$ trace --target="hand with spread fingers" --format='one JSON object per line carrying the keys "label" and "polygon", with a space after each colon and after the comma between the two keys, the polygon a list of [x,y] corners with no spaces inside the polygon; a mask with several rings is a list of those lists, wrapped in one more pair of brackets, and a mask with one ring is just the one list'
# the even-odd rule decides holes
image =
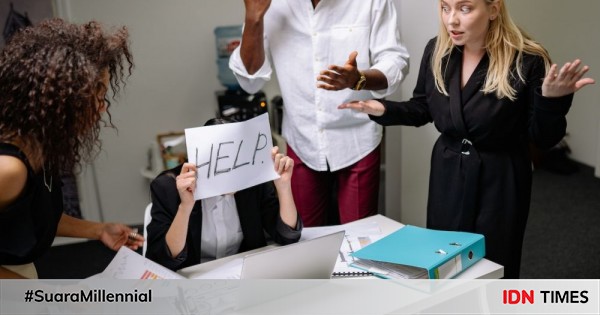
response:
{"label": "hand with spread fingers", "polygon": [[359,52],[353,51],[346,62],[343,66],[334,65],[330,65],[327,70],[322,70],[317,78],[318,83],[317,87],[322,89],[334,91],[341,90],[348,88],[353,89],[359,80],[361,75],[358,69],[356,59]]}
{"label": "hand with spread fingers", "polygon": [[588,72],[589,68],[587,65],[581,67],[581,60],[577,59],[572,62],[565,63],[559,71],[556,64],[552,65],[542,85],[542,95],[546,97],[561,97],[578,91],[585,86],[590,84],[594,84],[595,80],[591,78],[584,78],[583,76]]}
{"label": "hand with spread fingers", "polygon": [[342,104],[338,106],[338,109],[351,109],[368,114],[374,116],[381,116],[385,113],[385,108],[383,104],[376,100],[366,100],[364,101],[354,101]]}

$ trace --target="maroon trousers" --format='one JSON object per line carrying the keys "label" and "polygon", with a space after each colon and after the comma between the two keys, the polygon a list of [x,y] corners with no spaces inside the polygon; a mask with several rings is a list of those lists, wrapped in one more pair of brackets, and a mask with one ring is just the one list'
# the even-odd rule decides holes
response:
{"label": "maroon trousers", "polygon": [[287,151],[288,156],[294,160],[294,169],[291,181],[293,197],[298,211],[306,227],[327,225],[328,207],[332,204],[331,199],[333,195],[334,184],[337,180],[337,194],[340,224],[351,222],[366,217],[377,214],[380,171],[380,146],[356,163],[343,169],[333,172],[312,170],[301,161],[289,145]]}

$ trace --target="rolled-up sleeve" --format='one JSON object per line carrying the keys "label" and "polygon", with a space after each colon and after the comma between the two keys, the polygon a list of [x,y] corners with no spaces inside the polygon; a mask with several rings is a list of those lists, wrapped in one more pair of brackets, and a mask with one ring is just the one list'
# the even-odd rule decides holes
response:
{"label": "rolled-up sleeve", "polygon": [[177,270],[187,259],[187,253],[188,245],[186,240],[186,246],[179,255],[173,257],[166,242],[166,235],[174,219],[177,209],[177,202],[173,196],[177,196],[176,187],[174,180],[163,174],[157,178],[151,183],[152,215],[152,219],[147,228],[148,235],[146,235],[147,243],[146,257],[172,270]]}
{"label": "rolled-up sleeve", "polygon": [[277,233],[281,236],[282,244],[289,244],[297,242],[300,239],[303,228],[303,223],[299,215],[297,217],[297,225],[293,228],[284,223],[279,215],[278,218],[276,228]]}
{"label": "rolled-up sleeve", "polygon": [[371,69],[379,70],[386,76],[388,84],[387,89],[374,91],[370,91],[375,98],[382,98],[390,95],[395,92],[408,73],[409,67],[409,53],[401,41],[398,29],[398,23],[396,9],[391,1],[381,0],[374,3],[370,41],[370,50],[372,61]]}
{"label": "rolled-up sleeve", "polygon": [[[266,55],[265,57],[265,61],[259,70],[253,74],[249,74],[241,58],[240,51],[240,46],[238,46],[231,55],[229,61],[229,65],[242,89],[251,94],[255,93],[261,89],[267,81],[271,79],[272,70],[271,65]],[[265,48],[266,50],[266,43]]]}

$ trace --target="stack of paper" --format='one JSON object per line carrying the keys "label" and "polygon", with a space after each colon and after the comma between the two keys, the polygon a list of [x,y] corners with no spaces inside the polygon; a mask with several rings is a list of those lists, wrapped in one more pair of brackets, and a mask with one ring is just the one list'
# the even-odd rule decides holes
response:
{"label": "stack of paper", "polygon": [[398,264],[382,262],[373,260],[361,259],[355,259],[352,265],[356,268],[368,271],[368,272],[382,277],[396,279],[428,279],[428,274],[426,270],[421,268]]}

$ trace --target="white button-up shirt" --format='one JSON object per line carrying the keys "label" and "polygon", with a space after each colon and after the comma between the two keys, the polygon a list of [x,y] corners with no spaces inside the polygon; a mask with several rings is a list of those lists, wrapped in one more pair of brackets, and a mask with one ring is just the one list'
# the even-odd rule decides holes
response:
{"label": "white button-up shirt", "polygon": [[233,193],[200,200],[202,203],[202,219],[201,242],[201,263],[232,255],[237,253],[243,239],[243,232],[242,232],[235,199]]}
{"label": "white button-up shirt", "polygon": [[[319,171],[335,171],[354,164],[375,149],[381,141],[382,127],[371,121],[366,114],[350,110],[338,110],[337,106],[347,101],[377,98],[382,98],[394,92],[408,71],[408,52],[400,43],[395,6],[388,0],[321,0],[314,10],[310,0],[278,0],[272,2],[264,18],[265,63],[255,74],[249,75],[241,59],[239,46],[233,53],[229,64],[242,88],[250,93],[256,93],[271,77],[273,67],[276,71],[284,103],[283,110],[282,134],[302,161],[312,169]],[[330,65],[343,65],[352,51],[358,51],[357,64],[359,70],[377,69],[387,77],[388,89],[379,91],[355,91],[348,89],[337,91],[329,91],[317,88],[317,76]]]}

